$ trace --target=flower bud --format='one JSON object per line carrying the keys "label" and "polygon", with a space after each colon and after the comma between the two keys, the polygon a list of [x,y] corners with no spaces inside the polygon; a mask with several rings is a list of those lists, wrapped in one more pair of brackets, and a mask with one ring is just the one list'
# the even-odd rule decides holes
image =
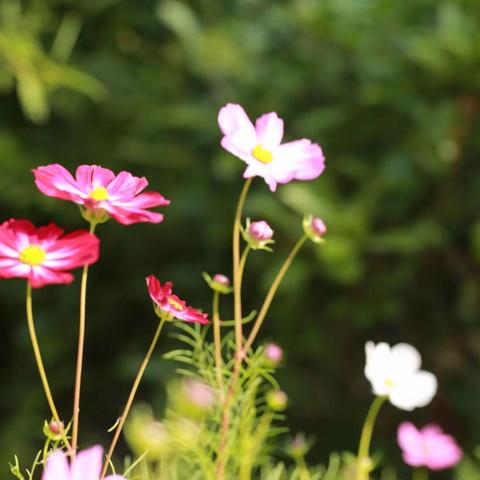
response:
{"label": "flower bud", "polygon": [[281,390],[273,390],[268,392],[266,396],[267,405],[274,411],[282,411],[286,409],[288,402],[288,398],[285,392]]}
{"label": "flower bud", "polygon": [[286,450],[289,455],[294,458],[303,458],[308,452],[312,443],[306,439],[304,433],[299,433],[294,437],[288,445]]}
{"label": "flower bud", "polygon": [[204,272],[202,274],[205,280],[211,289],[215,291],[223,294],[227,294],[232,292],[233,290],[230,286],[230,279],[226,276],[222,274],[218,273],[213,276],[213,279],[208,273]]}
{"label": "flower bud", "polygon": [[274,343],[268,343],[265,347],[264,351],[264,355],[267,360],[270,364],[275,365],[279,364],[282,360],[283,356],[283,351],[281,347]]}
{"label": "flower bud", "polygon": [[61,440],[64,434],[64,422],[57,422],[53,420],[50,423],[44,422],[43,431],[44,435],[50,440],[55,442]]}
{"label": "flower bud", "polygon": [[189,379],[178,382],[174,382],[169,385],[168,391],[170,403],[175,406],[175,410],[181,415],[189,418],[200,419],[204,417],[214,408],[217,402],[217,396],[215,391],[210,387],[201,381],[194,379]]}
{"label": "flower bud", "polygon": [[327,234],[327,228],[324,222],[320,218],[309,215],[305,215],[303,222],[303,228],[305,233],[309,239],[316,243],[322,243],[325,241],[323,237]]}
{"label": "flower bud", "polygon": [[273,243],[272,237],[274,232],[266,221],[261,220],[261,221],[250,222],[250,219],[247,219],[245,229],[242,229],[242,233],[245,240],[253,250],[261,249],[271,251],[271,249],[266,245]]}

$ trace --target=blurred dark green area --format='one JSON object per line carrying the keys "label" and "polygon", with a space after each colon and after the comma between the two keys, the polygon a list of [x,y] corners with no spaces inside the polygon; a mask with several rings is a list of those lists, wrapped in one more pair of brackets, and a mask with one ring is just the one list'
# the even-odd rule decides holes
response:
{"label": "blurred dark green area", "polygon": [[[480,150],[480,3],[476,0],[216,0],[122,2],[114,0],[40,0],[21,3],[5,0],[1,3],[0,52],[0,206],[1,218],[29,218],[39,225],[53,220],[68,230],[86,226],[74,205],[42,196],[33,185],[31,168],[57,162],[73,171],[80,163],[98,164],[149,178],[151,188],[171,199],[164,224],[124,227],[112,221],[98,228],[103,254],[90,276],[86,358],[81,421],[81,446],[108,441],[107,428],[115,422],[156,324],[143,280],[150,272],[174,281],[178,294],[191,304],[209,311],[211,299],[200,271],[230,273],[231,224],[244,164],[221,149],[216,113],[227,102],[240,102],[253,118],[273,110],[286,120],[286,139],[308,137],[321,144],[327,157],[325,172],[317,181],[290,183],[272,194],[261,179],[255,179],[246,212],[252,219],[267,219],[276,232],[275,252],[253,254],[246,273],[245,308],[257,308],[281,260],[301,234],[301,216],[308,211],[323,217],[330,228],[325,247],[305,246],[274,303],[262,337],[280,343],[288,354],[278,377],[290,398],[287,423],[293,432],[301,430],[318,438],[309,460],[320,463],[333,450],[353,450],[372,395],[363,374],[365,340],[413,343],[423,354],[425,367],[439,375],[440,390],[431,406],[408,415],[387,406],[379,422],[375,446],[389,451],[388,460],[401,463],[394,444],[397,425],[405,417],[419,424],[435,421],[457,436],[467,452],[480,442],[480,281],[480,168],[477,161]],[[4,465],[16,453],[28,461],[41,443],[41,425],[48,413],[31,352],[24,315],[24,284],[20,281],[0,282],[1,322],[0,329],[0,463]],[[34,309],[47,368],[61,412],[70,416],[78,315],[79,274],[73,286],[53,286],[35,292]],[[167,380],[174,375],[174,365],[160,357],[177,343],[164,337],[138,396],[161,410]],[[227,301],[224,316],[232,315]]]}

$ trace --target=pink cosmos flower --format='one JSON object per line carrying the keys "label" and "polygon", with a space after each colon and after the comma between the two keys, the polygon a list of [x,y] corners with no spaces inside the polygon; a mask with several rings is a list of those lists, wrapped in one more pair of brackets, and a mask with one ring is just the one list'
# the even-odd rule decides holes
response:
{"label": "pink cosmos flower", "polygon": [[[102,466],[103,449],[98,445],[78,453],[75,460],[70,465],[65,453],[61,451],[56,451],[49,455],[47,459],[44,471],[42,476],[42,480],[98,480],[100,477]],[[105,480],[126,480],[124,476],[118,475],[106,476]]]}
{"label": "pink cosmos flower", "polygon": [[28,280],[33,288],[39,288],[49,284],[70,284],[74,278],[72,274],[66,271],[96,262],[99,256],[99,241],[96,236],[85,231],[81,230],[62,236],[63,230],[52,223],[52,224],[37,229],[30,221],[11,219],[0,225],[0,278],[24,278]]}
{"label": "pink cosmos flower", "polygon": [[411,422],[404,422],[399,427],[397,434],[397,440],[402,450],[405,463],[414,467],[426,467],[432,470],[439,470],[455,466],[462,459],[462,451],[453,437],[444,433],[438,425],[427,425],[419,431]]}
{"label": "pink cosmos flower", "polygon": [[77,168],[75,178],[62,166],[58,164],[51,164],[33,170],[36,185],[41,192],[48,196],[71,201],[84,208],[83,214],[87,220],[99,223],[107,220],[111,217],[125,225],[141,222],[159,223],[164,219],[162,214],[147,210],[153,207],[168,205],[170,202],[159,193],[153,192],[140,193],[147,187],[148,183],[145,177],[135,177],[130,172],[122,171],[116,176],[111,170],[95,165],[82,165]]}
{"label": "pink cosmos flower", "polygon": [[204,324],[208,324],[208,314],[202,312],[189,306],[177,296],[172,293],[173,282],[167,282],[162,286],[158,279],[154,275],[150,275],[146,279],[149,294],[155,305],[155,311],[159,317],[169,321],[176,319],[183,320],[189,322],[196,322]]}
{"label": "pink cosmos flower", "polygon": [[278,183],[285,184],[295,179],[300,180],[310,180],[318,177],[324,171],[324,157],[321,147],[307,139],[303,139],[281,144],[284,129],[283,120],[274,112],[264,114],[256,120],[255,127],[244,110],[239,104],[227,104],[219,110],[218,121],[221,130],[224,136],[220,142],[223,148],[248,164],[247,168],[244,173],[244,178],[249,178],[260,175],[274,192]]}

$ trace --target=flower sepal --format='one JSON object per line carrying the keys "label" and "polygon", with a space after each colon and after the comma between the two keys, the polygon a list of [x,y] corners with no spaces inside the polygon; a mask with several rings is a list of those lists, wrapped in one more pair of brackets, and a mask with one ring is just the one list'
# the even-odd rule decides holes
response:
{"label": "flower sepal", "polygon": [[92,208],[80,206],[79,207],[81,215],[85,220],[91,224],[102,224],[107,222],[111,218],[107,211],[101,208]]}

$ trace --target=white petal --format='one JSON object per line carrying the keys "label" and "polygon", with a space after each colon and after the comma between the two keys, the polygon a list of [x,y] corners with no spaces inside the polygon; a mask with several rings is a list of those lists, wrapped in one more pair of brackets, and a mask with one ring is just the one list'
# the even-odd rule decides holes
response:
{"label": "white petal", "polygon": [[413,373],[419,370],[421,365],[421,357],[417,349],[411,345],[406,343],[400,343],[392,347],[390,355],[391,368],[395,371],[403,372],[401,374]]}
{"label": "white petal", "polygon": [[400,383],[396,384],[390,393],[389,399],[392,404],[400,409],[410,411],[416,408],[423,407],[429,404],[435,395],[437,390],[437,380],[434,374],[424,371],[419,371],[403,379]]}

